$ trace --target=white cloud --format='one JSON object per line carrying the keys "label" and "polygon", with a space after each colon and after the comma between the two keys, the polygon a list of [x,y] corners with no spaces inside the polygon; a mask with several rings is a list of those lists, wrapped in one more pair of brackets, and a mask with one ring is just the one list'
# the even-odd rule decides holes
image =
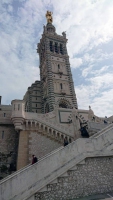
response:
{"label": "white cloud", "polygon": [[103,54],[102,49],[98,49],[95,53],[85,53],[82,59],[83,59],[84,63],[92,64],[92,63],[96,64],[98,61],[98,63],[102,61],[109,60],[107,59],[112,59],[113,55],[113,53],[104,53]]}
{"label": "white cloud", "polygon": [[83,77],[87,77],[88,74],[91,73],[91,69],[93,68],[93,65],[90,65],[90,66],[82,70],[82,75]]}
{"label": "white cloud", "polygon": [[[97,97],[95,94],[95,87],[85,86],[85,88],[82,84],[80,87],[76,87],[75,89],[77,96],[78,103],[79,109],[88,109],[89,105],[91,106],[93,111],[94,111],[95,115],[102,117],[106,116],[107,115],[108,117],[112,115],[113,115],[113,103],[112,105],[113,99],[113,89],[110,89],[107,91],[99,93]],[[93,97],[92,99],[92,92],[94,96]]]}
{"label": "white cloud", "polygon": [[100,88],[107,88],[105,89],[109,88],[113,88],[113,73],[109,74],[111,73],[105,73],[107,74],[103,74],[103,75],[90,78],[90,80],[91,84],[97,86],[98,91]]}
{"label": "white cloud", "polygon": [[77,1],[73,1],[67,0],[64,6],[64,3],[58,0],[59,1],[54,1],[55,21],[55,23],[59,31],[59,32],[65,30],[67,31],[69,41],[69,45],[68,46],[70,55],[74,53],[78,53],[78,52],[82,51],[88,47],[88,48],[92,48],[102,43],[106,43],[107,42],[113,38],[112,34],[113,30],[113,25],[112,27],[113,21],[113,11],[112,13],[113,2],[108,0],[95,1],[95,3],[92,1],[86,0],[82,1],[82,0]]}
{"label": "white cloud", "polygon": [[79,105],[79,109],[80,108],[84,109],[82,108],[88,109],[88,106],[91,105],[94,110],[96,115],[100,116],[107,115],[109,116],[113,114],[113,103],[112,105],[113,99],[113,79],[113,73],[106,73],[108,74],[103,74],[103,75],[90,78],[89,79],[89,84],[87,85],[81,85],[75,88],[76,93],[78,98]]}
{"label": "white cloud", "polygon": [[8,5],[8,12],[12,12],[13,11],[13,7],[10,5]]}
{"label": "white cloud", "polygon": [[[113,67],[113,66],[104,66],[97,70],[95,70],[95,66],[93,65],[88,65],[90,66],[86,68],[81,70],[82,71],[82,75],[83,77],[87,77],[88,75],[92,76],[92,75],[96,77],[98,77],[102,75],[102,74],[106,74],[104,75],[107,76],[109,75],[104,73],[107,73],[109,68],[112,67]],[[101,78],[103,78],[102,76]],[[90,79],[91,81],[91,78]]]}
{"label": "white cloud", "polygon": [[71,58],[70,61],[72,69],[73,68],[77,68],[82,65],[82,59],[80,58]]}
{"label": "white cloud", "polygon": [[113,92],[113,89],[110,89],[110,90],[103,92],[102,92],[100,97],[97,97],[93,99],[92,104],[91,104],[93,109],[94,109],[96,114],[102,117],[107,115],[108,117],[112,115],[113,115],[113,103],[112,105],[113,99],[113,94],[112,96]]}
{"label": "white cloud", "polygon": [[[112,91],[113,84],[112,80],[113,74],[112,70],[113,64],[107,65],[106,63],[101,66],[100,67],[99,62],[106,60],[112,59],[113,53],[104,52],[99,45],[102,44],[107,44],[113,37],[113,1],[109,0],[94,1],[92,0],[67,0],[63,1],[57,0],[52,1],[48,0],[16,0],[17,12],[15,15],[15,7],[13,7],[13,0],[3,0],[0,6],[0,20],[1,24],[0,45],[0,61],[1,65],[0,72],[0,93],[3,97],[3,103],[9,103],[14,98],[22,98],[27,89],[35,80],[39,79],[38,56],[36,53],[36,46],[40,39],[41,38],[43,23],[46,23],[45,14],[47,10],[53,10],[53,23],[56,27],[57,34],[60,34],[64,31],[66,31],[68,42],[68,50],[70,58],[71,67],[81,69],[80,74],[84,81],[76,89],[80,107],[85,108],[92,104],[97,113],[98,101],[99,105],[98,113],[102,111],[100,105],[102,101],[105,109],[104,112],[111,113],[111,99],[110,95]],[[88,67],[82,69],[84,63]],[[95,47],[97,48],[97,52],[93,52]],[[95,63],[97,67],[95,71]],[[85,85],[85,81],[87,81],[87,85]],[[77,77],[79,82],[79,77]]]}

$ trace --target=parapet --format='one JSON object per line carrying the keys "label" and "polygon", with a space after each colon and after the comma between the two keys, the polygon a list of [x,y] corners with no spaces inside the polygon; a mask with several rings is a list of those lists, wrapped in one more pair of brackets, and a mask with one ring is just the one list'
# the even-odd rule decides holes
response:
{"label": "parapet", "polygon": [[16,100],[12,100],[11,105],[12,103],[12,113],[11,118],[14,124],[15,128],[15,130],[22,130],[23,128],[23,124],[25,117],[24,101],[23,100],[19,100],[15,99]]}

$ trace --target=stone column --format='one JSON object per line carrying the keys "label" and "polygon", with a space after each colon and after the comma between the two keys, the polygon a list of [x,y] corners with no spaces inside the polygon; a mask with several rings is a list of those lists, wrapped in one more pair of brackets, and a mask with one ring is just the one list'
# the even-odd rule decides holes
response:
{"label": "stone column", "polygon": [[20,131],[19,138],[18,154],[17,163],[17,170],[18,170],[24,167],[29,164],[28,157],[28,140],[29,132],[24,130],[25,131]]}

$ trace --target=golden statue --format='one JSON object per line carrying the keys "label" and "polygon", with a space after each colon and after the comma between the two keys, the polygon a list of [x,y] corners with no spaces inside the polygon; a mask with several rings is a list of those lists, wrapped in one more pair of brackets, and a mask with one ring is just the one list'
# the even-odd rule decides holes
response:
{"label": "golden statue", "polygon": [[53,21],[52,13],[53,15],[53,13],[49,11],[47,11],[46,16],[47,19],[47,23],[52,23]]}

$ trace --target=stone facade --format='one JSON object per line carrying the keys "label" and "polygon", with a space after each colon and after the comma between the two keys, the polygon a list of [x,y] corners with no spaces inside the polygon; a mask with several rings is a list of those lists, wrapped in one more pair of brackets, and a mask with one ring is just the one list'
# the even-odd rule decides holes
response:
{"label": "stone facade", "polygon": [[58,177],[58,182],[56,183],[52,183],[47,185],[47,191],[43,192],[36,193],[35,196],[35,200],[54,200],[59,200],[57,199],[64,200],[71,200],[77,198],[96,194],[109,192],[113,190],[113,157],[101,157],[95,158],[97,157],[93,158],[86,158],[84,164],[78,164],[76,168],[76,170],[70,170],[67,172],[67,176]]}
{"label": "stone facade", "polygon": [[[37,157],[40,158],[46,155],[46,153],[50,153],[52,151],[56,148],[56,150],[59,146],[59,144],[63,146],[64,138],[67,137],[68,143],[69,143],[81,137],[81,126],[83,130],[84,131],[82,136],[84,137],[88,137],[96,132],[105,127],[104,122],[100,119],[101,123],[99,123],[99,127],[96,121],[92,121],[94,123],[91,123],[91,119],[90,118],[88,122],[88,118],[90,111],[85,111],[73,108],[73,109],[55,107],[53,111],[48,113],[42,114],[30,112],[25,112],[24,106],[25,102],[22,100],[13,100],[12,103],[12,113],[11,118],[14,124],[16,130],[20,132],[19,142],[18,155],[17,169],[24,167],[31,162],[31,155],[35,153]],[[88,135],[85,129],[84,128],[86,125],[90,127],[90,133],[93,129],[93,133]],[[91,117],[93,117],[92,114]],[[83,113],[84,115],[81,114]],[[95,128],[97,127],[98,129]]]}
{"label": "stone facade", "polygon": [[62,32],[62,36],[57,34],[55,28],[51,23],[47,23],[47,24],[44,28],[41,40],[40,41],[37,46],[38,47],[37,52],[39,53],[40,63],[40,75],[41,87],[42,109],[42,113],[51,112],[56,104],[58,107],[68,108],[72,108],[73,107],[77,108],[77,101],[74,89],[74,86],[70,67],[69,58],[68,54],[67,53],[66,42],[67,44],[66,34]]}
{"label": "stone facade", "polygon": [[24,99],[25,105],[25,111],[28,112],[32,112],[41,113],[41,94],[40,81],[34,81],[36,82],[32,84],[30,88],[29,86],[28,89],[25,95],[24,96],[23,101]]}

